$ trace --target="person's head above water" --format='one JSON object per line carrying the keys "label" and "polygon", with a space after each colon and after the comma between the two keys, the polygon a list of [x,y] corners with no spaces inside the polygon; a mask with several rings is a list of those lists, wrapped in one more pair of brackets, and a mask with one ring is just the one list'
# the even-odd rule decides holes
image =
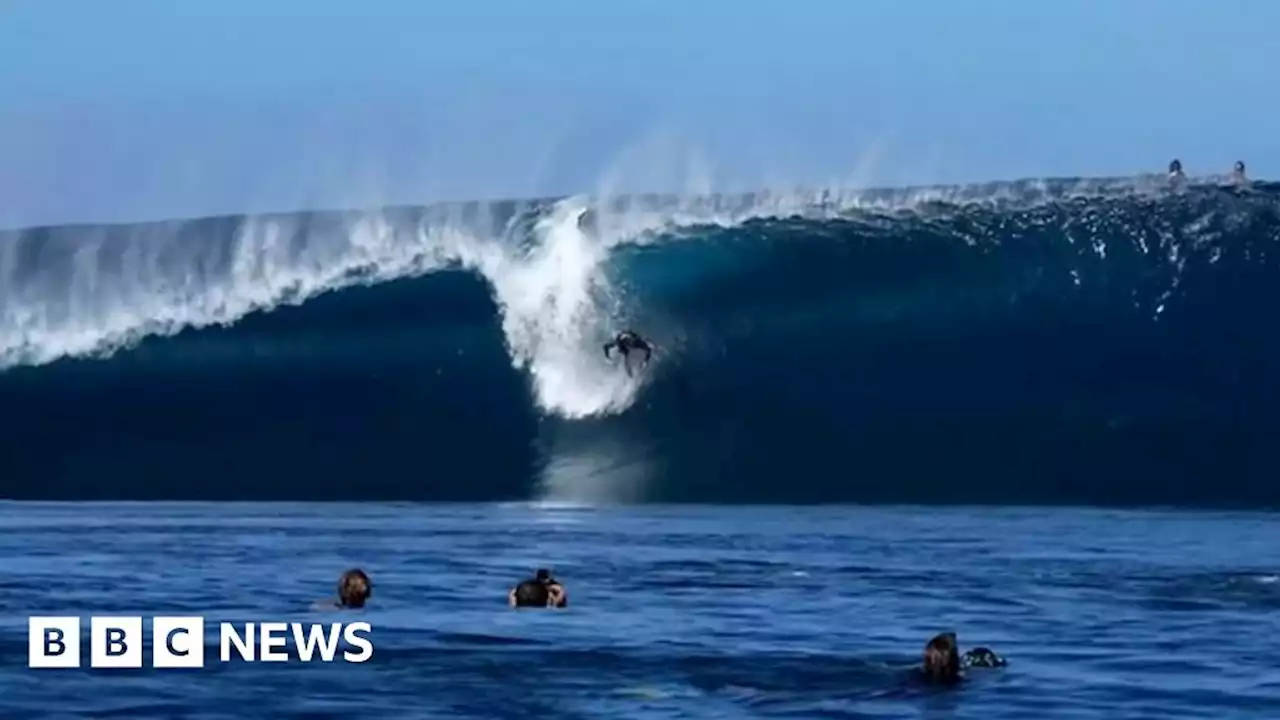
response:
{"label": "person's head above water", "polygon": [[371,595],[372,591],[371,582],[367,574],[359,568],[354,568],[346,571],[342,574],[338,582],[337,590],[339,606],[345,608],[362,608]]}
{"label": "person's head above water", "polygon": [[960,675],[960,660],[956,635],[953,631],[937,635],[928,642],[924,651],[922,670],[929,681],[946,683],[958,680]]}
{"label": "person's head above water", "polygon": [[933,637],[926,646],[923,657],[922,671],[927,681],[933,683],[947,684],[957,682],[961,679],[961,668],[990,668],[1003,667],[1008,663],[988,647],[977,647],[960,655],[957,638],[955,632],[946,632]]}
{"label": "person's head above water", "polygon": [[540,568],[535,571],[533,578],[518,583],[508,594],[508,599],[510,607],[525,608],[564,608],[567,602],[565,590],[559,581],[554,578],[549,569]]}
{"label": "person's head above water", "polygon": [[1239,173],[1243,174],[1245,171],[1245,165],[1243,161],[1237,160],[1234,165],[1234,170]]}
{"label": "person's head above water", "polygon": [[1179,159],[1173,159],[1169,164],[1169,174],[1173,175],[1182,173],[1182,165]]}

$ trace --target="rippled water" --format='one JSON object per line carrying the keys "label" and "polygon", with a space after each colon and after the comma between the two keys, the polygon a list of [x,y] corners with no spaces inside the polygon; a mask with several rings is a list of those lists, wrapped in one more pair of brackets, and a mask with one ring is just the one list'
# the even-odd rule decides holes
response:
{"label": "rippled water", "polygon": [[[229,717],[475,717],[648,718],[673,717],[1280,718],[1280,677],[1272,639],[1280,630],[1280,519],[1276,515],[1090,511],[1077,509],[681,507],[585,509],[506,505],[34,504],[0,503],[0,661],[0,712],[8,716]],[[374,658],[366,664],[209,664],[204,670],[33,670],[25,667],[28,614],[204,614],[208,620],[367,620],[373,625]],[[955,629],[963,648],[987,644],[1009,659],[1008,668],[977,671],[960,688],[923,688],[911,671],[930,635]],[[504,607],[507,588],[540,565],[552,566],[570,591],[570,608],[562,612],[512,611]],[[330,594],[339,572],[355,564],[368,570],[376,587],[370,608],[348,613],[317,612],[311,605]]]}

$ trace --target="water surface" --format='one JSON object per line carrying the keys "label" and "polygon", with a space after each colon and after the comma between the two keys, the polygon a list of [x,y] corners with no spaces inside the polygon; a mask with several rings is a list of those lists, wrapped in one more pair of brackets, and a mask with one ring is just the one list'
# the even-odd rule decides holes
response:
{"label": "water surface", "polygon": [[[110,716],[134,718],[295,717],[515,718],[550,712],[564,718],[788,717],[793,718],[1280,718],[1280,681],[1271,640],[1280,630],[1280,519],[1270,514],[1059,509],[655,506],[607,509],[514,505],[276,504],[62,504],[0,503],[0,554],[7,570],[0,585],[0,713],[11,716]],[[368,664],[210,664],[203,670],[29,670],[25,665],[28,614],[204,614],[210,623],[228,620],[325,621],[361,618],[373,623],[374,657]],[[1010,659],[1008,668],[980,672],[961,688],[934,691],[915,682],[911,671],[930,635],[955,630],[963,647],[988,645]],[[552,567],[570,589],[570,609],[561,612],[511,611],[504,606],[508,586],[543,565]],[[336,613],[313,610],[347,566],[363,566],[373,577],[375,597],[364,612]],[[215,635],[209,635],[207,657],[216,658]]]}

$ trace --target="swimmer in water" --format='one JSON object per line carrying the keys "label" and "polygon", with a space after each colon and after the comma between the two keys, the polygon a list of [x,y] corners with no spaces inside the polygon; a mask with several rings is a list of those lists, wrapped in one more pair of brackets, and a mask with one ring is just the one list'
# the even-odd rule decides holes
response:
{"label": "swimmer in water", "polygon": [[975,648],[960,655],[958,648],[958,643],[954,631],[936,635],[926,646],[924,653],[922,671],[928,682],[938,684],[953,684],[963,679],[962,670],[970,668],[987,668],[1004,667],[1008,662],[986,647]]}
{"label": "swimmer in water", "polygon": [[354,568],[346,571],[340,576],[337,587],[337,599],[317,604],[316,609],[362,609],[372,593],[372,586],[368,575],[362,569]]}
{"label": "swimmer in water", "polygon": [[1185,179],[1185,175],[1180,160],[1175,159],[1170,162],[1168,169],[1168,178],[1175,181]]}
{"label": "swimmer in water", "polygon": [[563,608],[567,606],[567,594],[563,586],[552,577],[549,570],[542,568],[536,571],[534,578],[523,581],[509,592],[508,599],[510,607],[514,608],[527,607],[550,608]]}
{"label": "swimmer in water", "polygon": [[611,350],[616,349],[623,355],[625,369],[629,377],[633,376],[630,353],[634,351],[643,351],[644,357],[642,368],[647,366],[651,358],[652,352],[652,346],[633,331],[626,330],[617,334],[613,340],[603,346],[605,357],[610,358]]}

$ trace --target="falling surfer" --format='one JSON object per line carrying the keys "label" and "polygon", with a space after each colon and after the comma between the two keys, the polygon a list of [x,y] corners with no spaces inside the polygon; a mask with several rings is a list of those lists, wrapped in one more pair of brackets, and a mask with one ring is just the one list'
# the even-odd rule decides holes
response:
{"label": "falling surfer", "polygon": [[603,348],[606,359],[611,359],[611,351],[615,349],[622,355],[626,372],[629,377],[633,377],[633,371],[631,363],[631,352],[644,352],[644,358],[641,367],[647,367],[652,355],[652,345],[630,329],[618,333],[613,340],[604,344]]}

